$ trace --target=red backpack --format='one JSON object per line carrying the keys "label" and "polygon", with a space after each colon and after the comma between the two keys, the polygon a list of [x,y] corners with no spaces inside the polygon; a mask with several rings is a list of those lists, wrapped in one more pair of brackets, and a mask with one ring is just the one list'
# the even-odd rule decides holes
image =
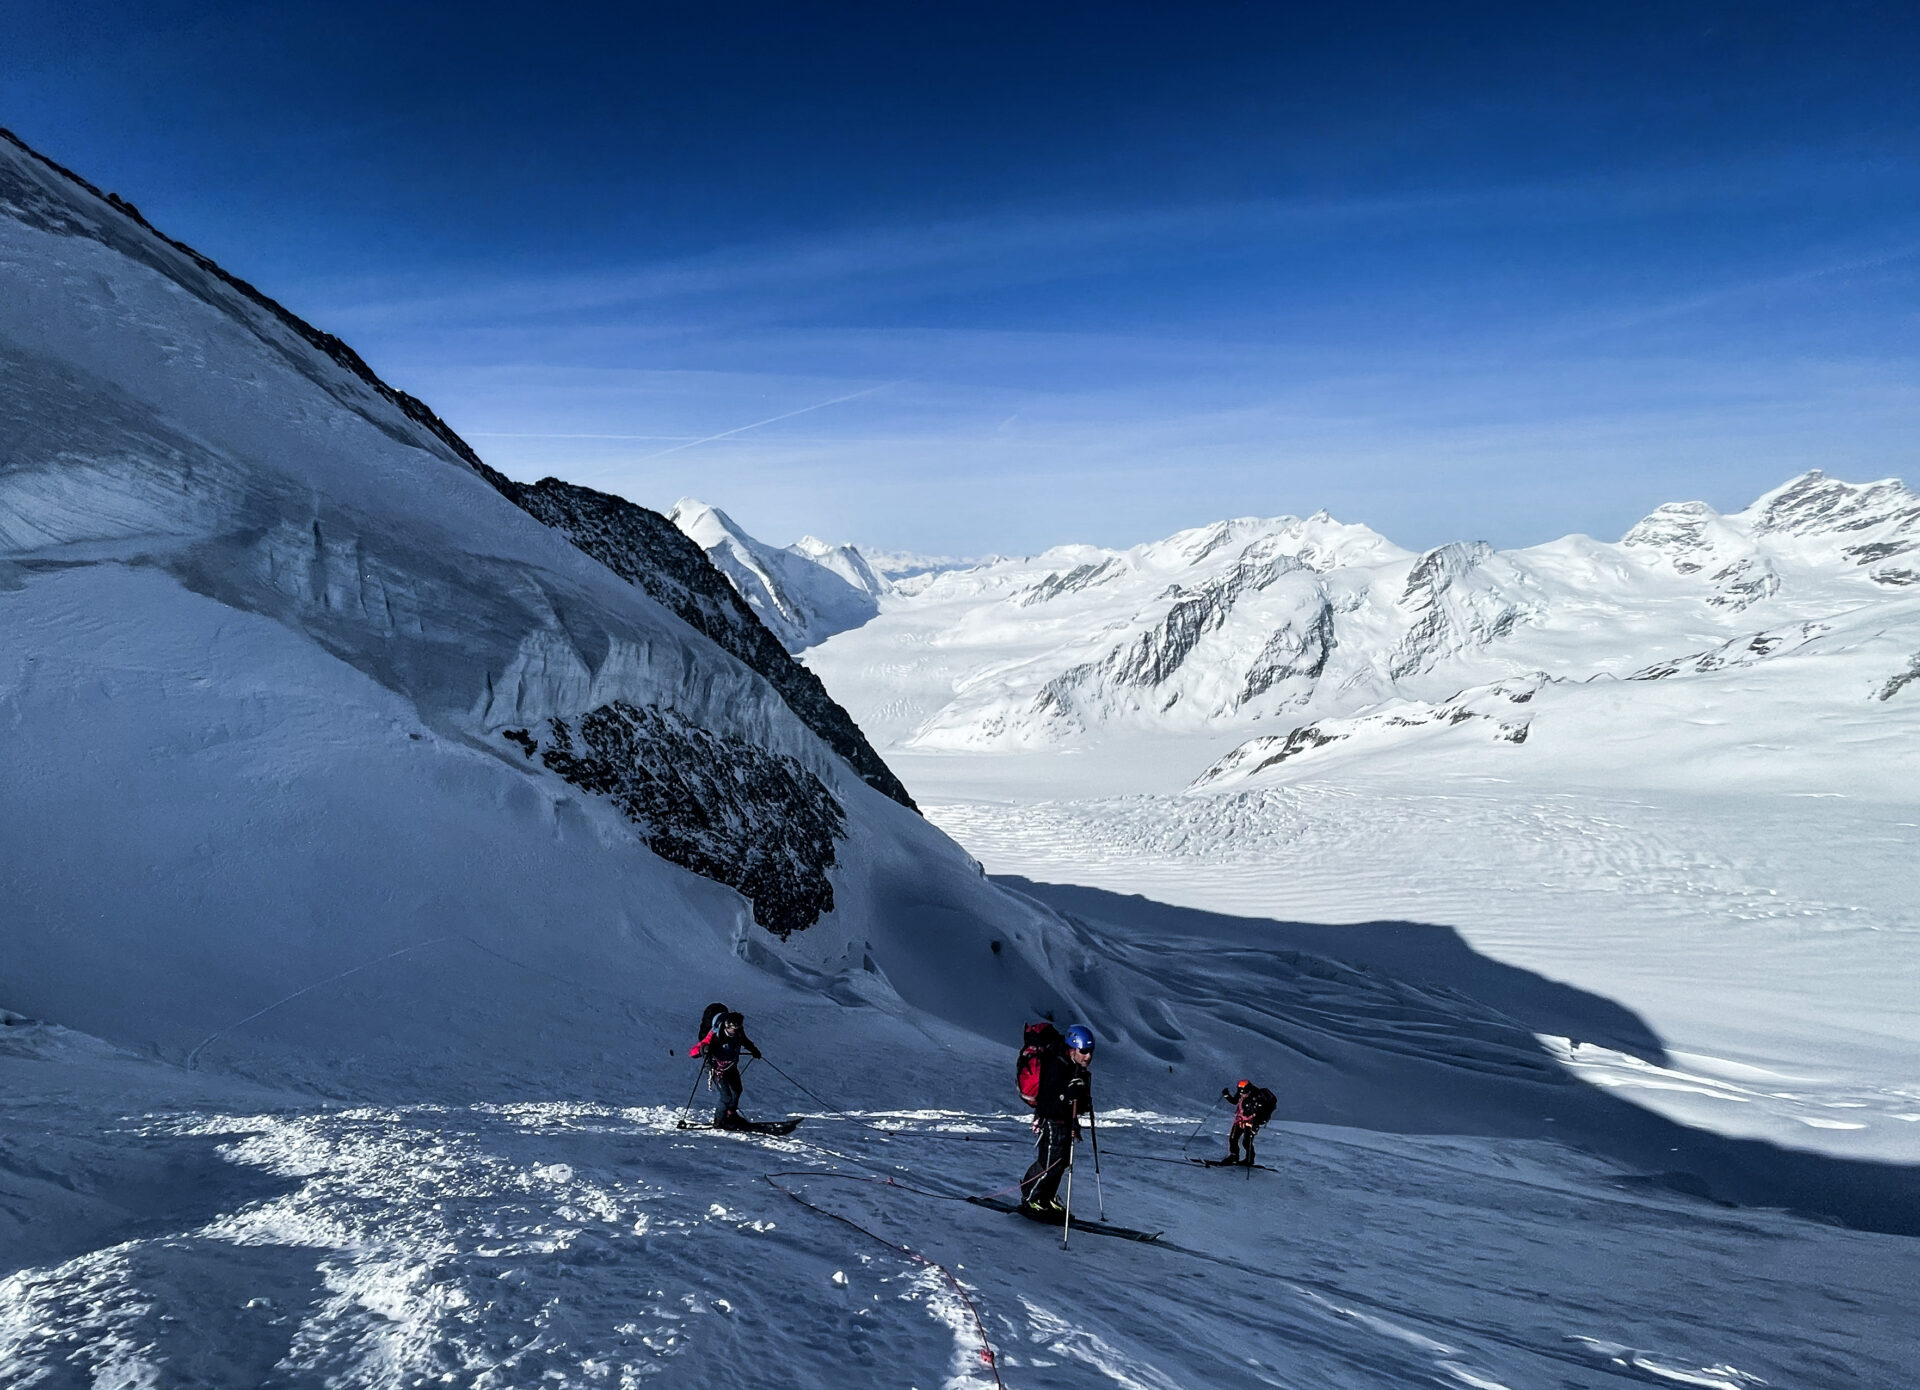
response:
{"label": "red backpack", "polygon": [[1052,1022],[1036,1022],[1025,1025],[1022,1044],[1016,1064],[1016,1081],[1022,1101],[1031,1108],[1036,1106],[1041,1082],[1042,1060],[1049,1054],[1057,1054],[1064,1050],[1064,1038]]}

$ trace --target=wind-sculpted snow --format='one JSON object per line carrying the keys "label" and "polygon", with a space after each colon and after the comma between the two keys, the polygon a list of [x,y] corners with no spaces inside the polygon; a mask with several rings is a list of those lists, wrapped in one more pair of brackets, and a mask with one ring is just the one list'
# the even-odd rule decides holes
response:
{"label": "wind-sculpted snow", "polygon": [[[284,1097],[265,1107],[158,1086],[164,1106],[90,1096],[101,1075],[80,1070],[58,1100],[12,1061],[0,1140],[0,1186],[24,1164],[62,1163],[107,1193],[181,1154],[205,1157],[196,1207],[131,1221],[61,1254],[0,1262],[0,1363],[9,1384],[343,1387],[777,1383],[803,1390],[874,1384],[970,1387],[1444,1386],[1901,1388],[1906,1372],[1905,1305],[1914,1241],[1711,1200],[1680,1171],[1650,1170],[1541,1140],[1381,1132],[1294,1119],[1297,1095],[1280,1077],[1283,1112],[1259,1137],[1259,1170],[1199,1168],[1224,1142],[1223,1107],[1139,1105],[1098,1062],[1100,1174],[1085,1143],[1076,1154],[1073,1209],[1164,1233],[1150,1246],[1040,1228],[963,1200],[1012,1185],[1032,1150],[1025,1118],[991,1107],[888,1105],[886,1068],[812,1079],[848,1110],[812,1105],[792,1138],[680,1130],[657,1077],[634,1104],[552,1099],[516,1103],[319,1106]],[[1389,1076],[1523,1095],[1563,1116],[1619,1103],[1567,1081],[1478,1066],[1446,990],[1397,993],[1381,974],[1346,968],[1310,972],[1306,986],[1376,1000],[1382,1040],[1397,1017],[1407,1046],[1355,1080],[1374,1091]],[[1246,951],[1216,972],[1217,1002],[1189,996],[1201,973],[1174,970],[1183,1019],[1231,1015],[1236,992],[1272,970]],[[1139,966],[1178,963],[1183,941],[1146,932]],[[1486,1019],[1495,1060],[1526,1055],[1527,1035]],[[1467,1045],[1456,1069],[1433,1068],[1452,1038]],[[1311,1077],[1326,1059],[1307,1052],[1285,1064]],[[1311,1010],[1283,1025],[1320,1038]],[[1550,1070],[1563,1053],[1533,1049]]]}
{"label": "wind-sculpted snow", "polygon": [[782,937],[809,926],[833,907],[833,889],[826,875],[835,863],[835,843],[846,835],[844,812],[819,779],[791,758],[770,754],[748,742],[703,730],[670,713],[616,702],[581,715],[577,730],[561,717],[547,719],[537,738],[526,730],[503,729],[502,735],[576,787],[607,797],[640,828],[647,846],[661,857],[739,890],[752,904],[756,922]]}

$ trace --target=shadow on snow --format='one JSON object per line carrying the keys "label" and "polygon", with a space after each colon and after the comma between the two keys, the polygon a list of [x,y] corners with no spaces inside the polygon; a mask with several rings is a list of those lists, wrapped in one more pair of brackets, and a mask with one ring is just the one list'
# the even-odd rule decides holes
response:
{"label": "shadow on snow", "polygon": [[1535,1034],[1592,1042],[1664,1066],[1662,1041],[1634,1012],[1607,998],[1486,958],[1449,926],[1399,921],[1332,925],[1249,918],[1171,906],[1141,897],[1006,876],[996,882],[1062,913],[1086,948],[1080,962],[1060,962],[1074,989],[1115,1042],[1174,1068],[1198,1063],[1224,1074],[1249,1070],[1281,1096],[1280,1119],[1410,1134],[1465,1134],[1553,1140],[1637,1170],[1635,1181],[1718,1203],[1772,1207],[1866,1231],[1920,1236],[1920,1167],[1836,1157],[1690,1128],[1587,1084],[1568,1071]]}

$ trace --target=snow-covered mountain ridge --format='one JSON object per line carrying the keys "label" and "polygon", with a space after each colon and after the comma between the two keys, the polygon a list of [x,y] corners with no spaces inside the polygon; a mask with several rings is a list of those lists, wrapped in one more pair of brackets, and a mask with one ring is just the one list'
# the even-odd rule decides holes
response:
{"label": "snow-covered mountain ridge", "polygon": [[[905,791],[812,674],[795,665],[703,555],[664,516],[557,480],[520,485],[490,469],[425,407],[379,381],[358,356],[11,138],[0,142],[0,438],[0,616],[7,632],[0,684],[10,772],[0,793],[9,1004],[120,1041],[183,1055],[217,1026],[369,960],[473,952],[417,999],[304,1038],[301,1008],[277,1006],[241,1043],[310,1075],[356,1050],[388,1068],[451,1065],[491,1014],[468,1003],[525,999],[529,952],[607,980],[643,978],[665,953],[765,952],[772,937],[805,934],[823,987],[848,968],[878,982],[889,961],[908,980],[919,920],[895,914],[896,881],[945,912],[955,942],[985,930],[1016,949],[990,964],[1004,974],[1034,913],[982,883],[969,858],[912,813]],[[551,1022],[544,1047],[564,1052],[596,1035],[587,1017]],[[179,982],[173,998],[142,989],[148,979]]]}
{"label": "snow-covered mountain ridge", "polygon": [[890,587],[852,546],[827,544],[808,536],[791,548],[777,548],[756,540],[721,510],[692,499],[680,499],[667,516],[704,553],[789,652],[799,652],[840,631],[859,626],[878,613],[878,600]]}
{"label": "snow-covered mountain ridge", "polygon": [[1121,552],[1080,545],[936,576],[915,593],[887,596],[881,617],[808,653],[808,662],[885,747],[903,750],[1073,749],[1115,737],[1244,736],[1277,721],[1287,728],[1263,743],[1299,752],[1330,742],[1327,722],[1377,717],[1382,729],[1430,723],[1427,712],[1465,692],[1519,679],[1541,684],[1662,676],[1687,678],[1778,658],[1856,652],[1832,667],[1831,698],[1862,701],[1890,687],[1920,651],[1912,585],[1920,578],[1920,499],[1897,480],[1855,485],[1811,471],[1725,517],[1701,503],[1663,505],[1614,544],[1577,536],[1510,552],[1463,541],[1413,555],[1367,529],[1317,516],[1221,522]]}

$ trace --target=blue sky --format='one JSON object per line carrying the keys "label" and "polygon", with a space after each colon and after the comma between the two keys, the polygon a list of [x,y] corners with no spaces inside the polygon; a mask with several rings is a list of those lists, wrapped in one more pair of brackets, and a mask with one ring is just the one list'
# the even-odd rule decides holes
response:
{"label": "blue sky", "polygon": [[1613,538],[1658,502],[1698,497],[1729,510],[1804,468],[1920,482],[1920,11],[1897,5],[627,5],[111,4],[11,4],[0,59],[0,122],[360,350],[390,381],[427,399],[498,466],[525,478],[554,473],[664,507],[685,493],[719,504],[770,541],[811,533],[946,553],[1021,552],[1068,539],[1125,545],[1223,516],[1328,510],[1418,547],[1469,536],[1517,546],[1576,530]]}

